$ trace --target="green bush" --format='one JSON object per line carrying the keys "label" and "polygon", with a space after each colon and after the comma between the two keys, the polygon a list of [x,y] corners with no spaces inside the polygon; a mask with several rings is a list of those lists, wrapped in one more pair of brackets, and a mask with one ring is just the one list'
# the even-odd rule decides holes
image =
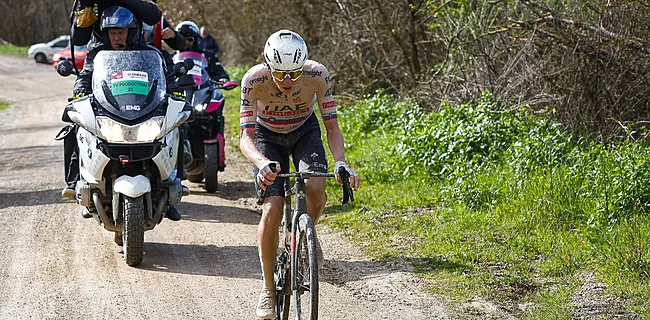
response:
{"label": "green bush", "polygon": [[[616,145],[606,145],[582,138],[576,138],[550,119],[552,114],[534,114],[525,109],[511,109],[497,101],[487,92],[477,101],[455,106],[443,104],[438,112],[426,113],[409,101],[397,102],[381,93],[341,108],[339,119],[346,141],[346,155],[362,178],[363,184],[357,199],[358,212],[334,217],[335,226],[357,230],[359,238],[375,244],[372,251],[384,256],[415,255],[441,264],[461,266],[464,271],[478,267],[470,274],[485,285],[499,287],[514,279],[534,288],[541,277],[560,277],[566,280],[582,270],[599,270],[625,296],[650,297],[650,287],[636,284],[637,280],[650,278],[650,246],[647,241],[650,234],[650,149],[642,142],[623,142]],[[509,266],[501,275],[492,275],[489,270],[494,263],[503,263]],[[404,248],[403,241],[413,244]]]}

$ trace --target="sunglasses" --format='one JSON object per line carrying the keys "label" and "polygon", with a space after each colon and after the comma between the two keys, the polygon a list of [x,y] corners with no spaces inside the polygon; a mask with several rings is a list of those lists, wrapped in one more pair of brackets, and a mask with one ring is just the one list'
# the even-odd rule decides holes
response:
{"label": "sunglasses", "polygon": [[271,73],[273,78],[278,81],[282,81],[289,76],[290,80],[295,81],[302,76],[304,70],[300,69],[291,71],[283,71],[275,70],[271,69]]}

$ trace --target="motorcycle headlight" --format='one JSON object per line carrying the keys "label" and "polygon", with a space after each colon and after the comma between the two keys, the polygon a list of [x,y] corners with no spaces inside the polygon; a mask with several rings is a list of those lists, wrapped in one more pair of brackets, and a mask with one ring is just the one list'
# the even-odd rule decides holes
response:
{"label": "motorcycle headlight", "polygon": [[204,103],[200,104],[199,104],[195,106],[195,110],[200,111],[198,112],[203,111],[206,109],[206,104]]}
{"label": "motorcycle headlight", "polygon": [[164,117],[160,116],[161,117],[154,117],[142,123],[131,126],[125,125],[106,117],[97,117],[97,122],[100,132],[108,142],[153,142],[160,133],[164,122]]}

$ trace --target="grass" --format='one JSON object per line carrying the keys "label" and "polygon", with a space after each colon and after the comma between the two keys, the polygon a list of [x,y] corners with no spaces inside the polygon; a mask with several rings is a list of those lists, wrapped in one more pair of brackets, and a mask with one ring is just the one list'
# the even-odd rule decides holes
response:
{"label": "grass", "polygon": [[[646,183],[650,177],[650,149],[640,142],[625,142],[615,146],[606,146],[568,135],[557,124],[521,110],[510,111],[488,95],[481,101],[459,106],[442,106],[440,113],[426,114],[417,111],[417,106],[405,106],[408,102],[396,102],[377,95],[352,106],[342,106],[339,117],[346,139],[347,157],[365,180],[353,208],[341,209],[332,202],[325,222],[363,243],[368,253],[379,258],[406,258],[416,262],[420,273],[439,285],[434,292],[458,301],[482,297],[499,304],[515,316],[534,319],[555,318],[570,318],[570,298],[580,281],[576,276],[585,272],[597,274],[598,280],[607,284],[611,294],[628,302],[624,312],[636,313],[644,317],[650,316],[646,300],[650,297],[650,246],[649,189]],[[527,301],[535,306],[524,311],[516,306]],[[336,199],[336,186],[330,185],[331,199]]]}
{"label": "grass", "polygon": [[16,56],[21,57],[27,57],[27,52],[29,48],[27,47],[20,46],[16,46],[9,44],[0,44],[0,54],[4,54]]}
{"label": "grass", "polygon": [[[379,259],[399,259],[410,263],[420,275],[435,284],[431,294],[443,295],[458,314],[473,313],[462,305],[473,299],[490,301],[513,316],[524,319],[570,319],[574,310],[571,302],[584,274],[595,274],[597,281],[606,284],[608,290],[595,299],[606,300],[605,293],[625,302],[623,310],[604,310],[599,316],[607,318],[617,311],[630,317],[650,318],[650,243],[650,148],[642,142],[623,141],[616,145],[606,145],[581,137],[573,137],[552,121],[552,110],[541,117],[524,109],[514,110],[501,104],[488,93],[480,100],[459,106],[443,105],[437,113],[424,113],[410,101],[395,101],[380,93],[354,103],[339,106],[339,122],[346,140],[346,157],[362,178],[362,185],[352,205],[344,206],[337,204],[341,192],[336,182],[328,181],[329,203],[322,221],[362,244],[368,254]],[[226,93],[233,102],[226,110],[229,136],[238,138],[238,92]]]}
{"label": "grass", "polygon": [[240,83],[240,86],[234,89],[228,91],[226,90],[221,90],[226,99],[224,112],[225,122],[225,137],[234,148],[239,152],[239,135],[240,137],[239,121],[240,105],[241,79],[249,68],[245,66],[238,66],[240,67],[230,68],[227,71],[232,81],[236,81]]}
{"label": "grass", "polygon": [[0,111],[2,111],[9,108],[11,105],[11,103],[6,101],[1,101],[0,99]]}

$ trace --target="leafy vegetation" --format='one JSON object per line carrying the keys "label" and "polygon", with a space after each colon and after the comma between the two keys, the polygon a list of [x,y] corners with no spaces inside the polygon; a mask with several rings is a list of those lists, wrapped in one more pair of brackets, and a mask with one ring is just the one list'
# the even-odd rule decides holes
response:
{"label": "leafy vegetation", "polygon": [[9,44],[0,44],[0,54],[5,54],[22,57],[27,57],[27,55],[28,47],[16,46]]}
{"label": "leafy vegetation", "polygon": [[8,108],[12,104],[9,102],[0,100],[0,111],[2,111]]}
{"label": "leafy vegetation", "polygon": [[[526,109],[510,109],[486,92],[477,101],[456,106],[442,104],[440,112],[426,113],[409,101],[396,102],[381,92],[354,104],[341,107],[340,122],[346,141],[347,157],[364,179],[353,212],[333,206],[326,221],[368,245],[370,253],[386,258],[397,257],[413,259],[423,274],[446,284],[436,292],[453,296],[466,295],[453,288],[462,288],[472,296],[485,296],[509,305],[521,301],[535,301],[540,307],[529,316],[535,318],[549,308],[566,309],[579,273],[596,272],[616,296],[630,300],[630,308],[645,315],[650,315],[645,303],[650,296],[650,246],[647,241],[650,237],[650,184],[650,148],[639,142],[628,141],[618,145],[605,145],[572,136],[559,125]],[[548,293],[550,283],[563,289],[558,292]],[[331,185],[331,199],[336,199],[336,186]]]}

